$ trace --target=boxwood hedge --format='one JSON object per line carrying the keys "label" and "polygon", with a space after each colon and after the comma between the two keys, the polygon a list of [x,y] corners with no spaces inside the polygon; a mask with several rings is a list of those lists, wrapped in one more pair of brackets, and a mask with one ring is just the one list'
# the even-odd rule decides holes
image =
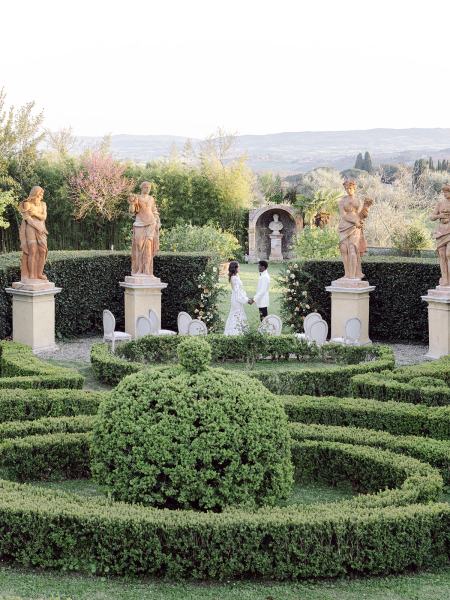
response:
{"label": "boxwood hedge", "polygon": [[[54,251],[49,253],[46,272],[50,280],[63,289],[56,299],[56,333],[60,336],[72,336],[102,330],[102,311],[106,308],[112,311],[116,318],[118,328],[124,328],[124,313],[123,290],[119,285],[130,272],[130,254],[123,252],[93,251]],[[199,303],[201,291],[198,286],[198,279],[200,275],[216,266],[212,257],[205,254],[160,253],[155,259],[155,274],[168,284],[162,295],[162,325],[170,329],[176,329],[177,314],[181,311],[191,311],[195,305]],[[11,253],[0,256],[0,339],[11,335],[12,321],[11,300],[4,289],[20,278],[20,253]]]}
{"label": "boxwood hedge", "polygon": [[[370,338],[379,341],[411,341],[428,343],[428,328],[427,305],[421,299],[421,295],[425,295],[428,289],[436,287],[440,276],[437,259],[422,259],[390,257],[369,257],[364,260],[363,269],[367,279],[376,288],[370,295]],[[299,280],[303,281],[309,297],[314,300],[314,307],[329,323],[331,308],[330,294],[324,288],[343,275],[342,261],[338,259],[327,260],[307,260],[290,264],[289,267]]]}

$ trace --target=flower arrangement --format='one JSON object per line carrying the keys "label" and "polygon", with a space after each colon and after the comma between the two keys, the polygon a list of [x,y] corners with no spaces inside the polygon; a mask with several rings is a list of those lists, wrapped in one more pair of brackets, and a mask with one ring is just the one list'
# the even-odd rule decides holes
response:
{"label": "flower arrangement", "polygon": [[219,270],[217,266],[209,265],[206,270],[197,277],[197,286],[200,291],[200,298],[193,308],[193,313],[195,317],[205,322],[209,331],[216,331],[221,326],[218,308],[218,299],[223,290],[219,282]]}
{"label": "flower arrangement", "polygon": [[281,301],[281,314],[285,323],[289,325],[293,332],[303,332],[303,324],[305,316],[314,310],[312,302],[307,291],[308,275],[302,271],[298,263],[288,265],[281,273],[278,281],[284,290]]}

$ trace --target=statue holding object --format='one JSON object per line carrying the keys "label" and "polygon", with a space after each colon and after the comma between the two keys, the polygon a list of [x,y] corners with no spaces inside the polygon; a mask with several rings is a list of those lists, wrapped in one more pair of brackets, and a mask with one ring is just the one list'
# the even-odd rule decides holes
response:
{"label": "statue holding object", "polygon": [[436,250],[439,257],[441,276],[439,283],[440,286],[450,286],[450,185],[447,184],[442,187],[443,196],[438,202],[430,218],[433,221],[440,221],[434,233],[434,237],[436,240]]}
{"label": "statue holding object", "polygon": [[154,197],[150,195],[152,188],[152,182],[143,182],[141,185],[141,193],[131,195],[128,201],[130,213],[135,214],[135,220],[133,224],[132,249],[132,277],[144,277],[156,279],[153,274],[153,259],[159,250],[159,240],[160,218]]}
{"label": "statue holding object", "polygon": [[45,224],[47,213],[46,203],[43,201],[44,191],[41,187],[35,185],[32,189],[27,199],[20,202],[18,208],[22,218],[22,222],[19,229],[20,243],[22,252],[21,265],[21,282],[40,282],[47,281],[47,277],[43,272],[48,253],[47,238],[48,233]]}
{"label": "statue holding object", "polygon": [[340,238],[339,247],[344,266],[345,275],[343,279],[361,280],[364,276],[361,266],[361,258],[367,249],[367,244],[363,233],[364,222],[368,215],[370,206],[374,203],[371,199],[366,198],[362,201],[355,196],[356,184],[354,180],[346,180],[343,185],[347,193],[339,202],[339,236]]}

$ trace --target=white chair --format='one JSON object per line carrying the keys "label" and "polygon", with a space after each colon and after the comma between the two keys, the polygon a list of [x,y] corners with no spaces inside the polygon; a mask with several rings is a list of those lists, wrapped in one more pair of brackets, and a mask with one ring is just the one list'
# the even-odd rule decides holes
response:
{"label": "white chair", "polygon": [[188,335],[195,336],[203,335],[207,335],[207,327],[205,323],[199,319],[193,319],[190,323],[188,327]]}
{"label": "white chair", "polygon": [[192,317],[186,312],[181,311],[178,315],[177,320],[178,331],[179,335],[187,335],[188,333],[189,324],[193,321]]}
{"label": "white chair", "polygon": [[320,321],[316,321],[311,325],[309,335],[309,341],[316,343],[319,346],[323,345],[326,341],[328,333],[328,326],[327,322],[321,319]]}
{"label": "white chair", "polygon": [[139,316],[136,321],[136,339],[140,338],[147,335],[151,335],[153,333],[152,329],[152,325],[149,318],[143,316]]}
{"label": "white chair", "polygon": [[303,323],[304,333],[295,334],[299,339],[306,340],[310,339],[310,329],[312,324],[322,320],[321,314],[314,312],[308,314],[305,318]]}
{"label": "white chair", "polygon": [[362,323],[359,318],[354,317],[346,321],[345,328],[345,343],[351,345],[358,345],[361,335]]}
{"label": "white chair", "polygon": [[279,336],[282,330],[282,320],[276,315],[272,314],[263,318],[259,327],[258,326],[258,331],[265,334]]}
{"label": "white chair", "polygon": [[160,325],[158,316],[157,316],[156,312],[151,309],[150,308],[148,317],[151,324],[151,335],[176,335],[175,331],[163,329],[160,329]]}
{"label": "white chair", "polygon": [[103,312],[103,326],[104,332],[103,341],[111,341],[111,347],[113,354],[115,350],[115,341],[127,341],[131,340],[131,335],[127,333],[123,332],[115,331],[115,327],[116,323],[114,315],[110,311],[105,309]]}

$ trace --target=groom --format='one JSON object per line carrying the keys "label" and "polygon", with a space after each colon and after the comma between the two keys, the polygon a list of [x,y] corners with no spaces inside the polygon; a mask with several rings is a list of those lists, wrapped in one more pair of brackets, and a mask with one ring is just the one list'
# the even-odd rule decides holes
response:
{"label": "groom", "polygon": [[268,314],[269,299],[270,277],[268,270],[268,262],[264,260],[260,260],[258,266],[260,275],[259,278],[256,293],[253,299],[249,303],[251,304],[256,303],[259,310],[261,322]]}

